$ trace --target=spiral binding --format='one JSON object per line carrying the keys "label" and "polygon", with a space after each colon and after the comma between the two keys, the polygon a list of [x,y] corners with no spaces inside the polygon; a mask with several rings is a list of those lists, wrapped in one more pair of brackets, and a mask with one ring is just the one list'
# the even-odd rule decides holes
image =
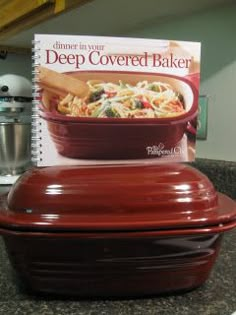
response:
{"label": "spiral binding", "polygon": [[40,145],[41,137],[41,124],[39,118],[39,96],[40,98],[37,76],[38,72],[37,68],[40,64],[40,49],[39,47],[40,41],[33,40],[32,43],[34,46],[32,50],[33,54],[32,55],[32,60],[33,68],[32,72],[33,78],[32,83],[33,81],[33,91],[32,118],[31,142],[31,160],[34,165],[37,166],[40,161],[42,161],[40,148],[41,144]]}

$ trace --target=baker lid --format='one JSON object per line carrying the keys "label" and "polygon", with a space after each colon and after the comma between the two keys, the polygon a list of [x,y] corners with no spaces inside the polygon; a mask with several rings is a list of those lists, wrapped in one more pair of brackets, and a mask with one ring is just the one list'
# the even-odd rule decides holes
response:
{"label": "baker lid", "polygon": [[72,230],[90,230],[124,230],[181,229],[212,226],[236,221],[236,203],[226,196],[216,192],[213,185],[207,177],[195,168],[184,164],[172,164],[146,165],[120,165],[78,166],[34,168],[26,171],[13,186],[7,198],[3,198],[0,207],[0,227],[20,230],[24,229],[50,231]]}

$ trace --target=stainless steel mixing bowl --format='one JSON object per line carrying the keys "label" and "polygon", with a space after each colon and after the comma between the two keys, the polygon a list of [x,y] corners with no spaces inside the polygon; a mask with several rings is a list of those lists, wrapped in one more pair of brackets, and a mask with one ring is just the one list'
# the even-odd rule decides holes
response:
{"label": "stainless steel mixing bowl", "polygon": [[31,132],[31,123],[15,123],[1,122],[0,125],[0,175],[16,175],[21,173],[29,167],[31,158],[30,146]]}

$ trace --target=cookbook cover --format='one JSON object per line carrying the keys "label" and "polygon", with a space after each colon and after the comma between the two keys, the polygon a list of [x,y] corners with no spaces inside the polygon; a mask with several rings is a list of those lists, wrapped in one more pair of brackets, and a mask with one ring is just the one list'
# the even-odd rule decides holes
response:
{"label": "cookbook cover", "polygon": [[152,163],[194,161],[195,156],[196,126],[198,107],[200,68],[200,43],[179,41],[133,38],[123,38],[84,36],[36,34],[34,40],[34,105],[33,156],[33,160],[39,166],[117,163]]}

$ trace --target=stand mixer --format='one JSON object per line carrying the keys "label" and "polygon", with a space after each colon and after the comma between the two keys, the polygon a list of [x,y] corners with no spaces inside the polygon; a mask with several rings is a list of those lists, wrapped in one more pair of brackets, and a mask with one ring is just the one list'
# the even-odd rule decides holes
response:
{"label": "stand mixer", "polygon": [[30,144],[31,134],[31,124],[32,102],[32,86],[29,80],[22,76],[10,74],[0,76],[0,185],[6,185],[14,183],[17,178],[30,166],[31,156]]}

